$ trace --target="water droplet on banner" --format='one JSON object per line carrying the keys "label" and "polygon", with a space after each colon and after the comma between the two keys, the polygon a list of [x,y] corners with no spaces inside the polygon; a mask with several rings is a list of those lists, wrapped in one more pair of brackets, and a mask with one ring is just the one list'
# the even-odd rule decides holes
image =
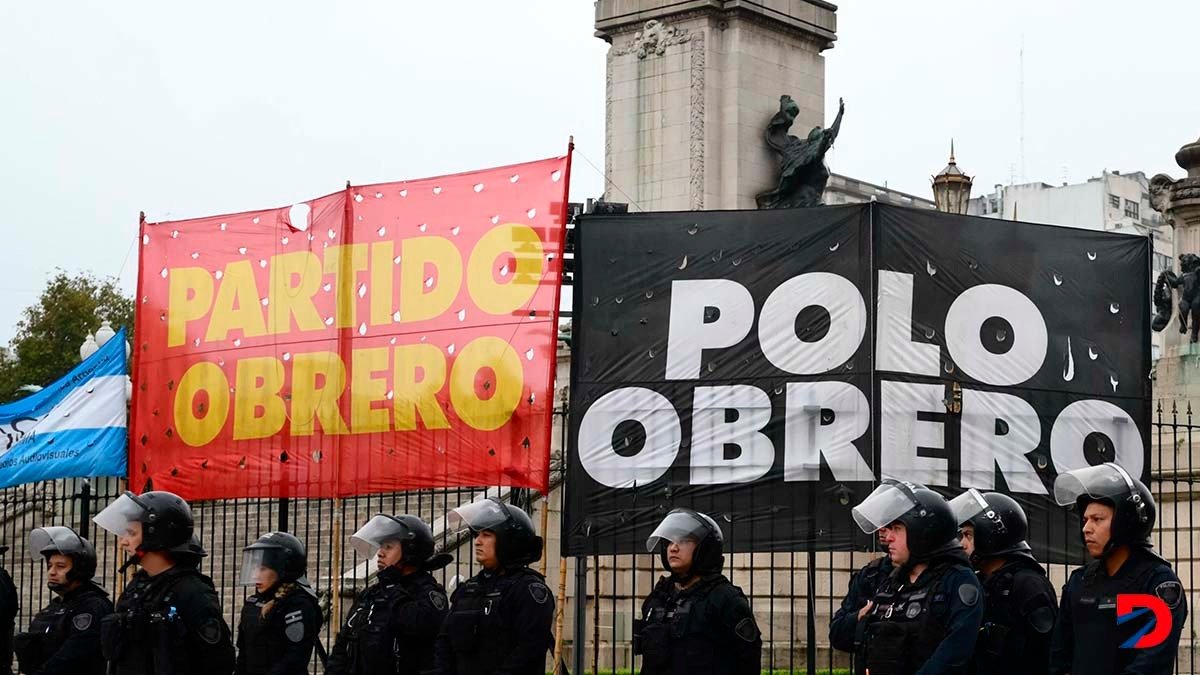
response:
{"label": "water droplet on banner", "polygon": [[1115,314],[1119,313],[1120,309],[1119,303],[1110,303],[1109,309],[1110,313]]}
{"label": "water droplet on banner", "polygon": [[497,224],[499,221],[499,215],[493,215],[490,220],[491,220],[492,224]]}
{"label": "water droplet on banner", "polygon": [[926,268],[928,275],[933,276],[937,274],[937,269],[931,262],[927,260]]}
{"label": "water droplet on banner", "polygon": [[1094,361],[1098,359],[1099,354],[1095,350],[1094,348],[1089,346],[1088,353],[1089,359]]}
{"label": "water droplet on banner", "polygon": [[289,241],[290,241],[288,237],[287,238],[286,236],[281,238],[281,244],[284,246],[288,245]]}
{"label": "water droplet on banner", "polygon": [[592,306],[598,306],[600,300],[598,296],[593,296],[591,302]]}
{"label": "water droplet on banner", "polygon": [[654,294],[654,290],[646,290],[644,296],[648,299],[652,298]]}
{"label": "water droplet on banner", "polygon": [[268,264],[267,260],[265,259],[260,259],[259,263],[261,268],[266,268]]}
{"label": "water droplet on banner", "polygon": [[354,200],[357,202],[361,203],[364,199],[363,195],[359,193],[354,195]]}
{"label": "water droplet on banner", "polygon": [[289,353],[285,351],[282,355],[282,360],[286,362],[286,361],[290,361],[291,357],[290,351]]}
{"label": "water droplet on banner", "polygon": [[1063,278],[1057,273],[1053,273],[1053,281],[1056,286],[1061,286],[1063,282]]}
{"label": "water droplet on banner", "polygon": [[532,219],[536,217],[537,212],[536,208],[531,208],[526,211],[528,217]]}
{"label": "water droplet on banner", "polygon": [[142,241],[143,245],[148,245],[150,238],[148,234],[144,234],[142,238]]}
{"label": "water droplet on banner", "polygon": [[1007,337],[1007,330],[998,330],[996,333],[996,340],[1002,343],[1006,341]]}
{"label": "water droplet on banner", "polygon": [[365,283],[361,283],[358,289],[357,293],[360,298],[365,298],[367,291],[367,287]]}
{"label": "water droplet on banner", "polygon": [[1066,356],[1064,364],[1064,368],[1062,377],[1064,381],[1072,381],[1074,377],[1075,372],[1073,356],[1071,348],[1071,341],[1069,336],[1066,343]]}
{"label": "water droplet on banner", "polygon": [[172,239],[176,239],[179,235],[179,231],[177,230],[173,230],[170,235]]}
{"label": "water droplet on banner", "polygon": [[520,177],[519,174],[512,174],[509,179],[511,183],[517,183]]}
{"label": "water droplet on banner", "polygon": [[193,341],[193,345],[198,348],[200,346],[201,340],[200,338],[195,338]]}
{"label": "water droplet on banner", "polygon": [[460,322],[465,321],[466,315],[466,309],[464,308],[457,311],[457,317]]}
{"label": "water droplet on banner", "polygon": [[378,199],[382,198],[384,196],[382,192],[376,192],[374,196]]}
{"label": "water droplet on banner", "polygon": [[398,310],[393,313],[392,318],[394,322],[400,322],[401,320],[401,314]]}
{"label": "water droplet on banner", "polygon": [[840,242],[837,242],[830,246],[829,249],[830,252],[836,252],[840,247]]}
{"label": "water droplet on banner", "polygon": [[422,223],[418,225],[418,230],[421,232],[426,232],[427,230],[427,225],[426,223]]}
{"label": "water droplet on banner", "polygon": [[529,348],[525,353],[526,359],[530,361],[532,361],[535,355],[535,352],[533,348]]}
{"label": "water droplet on banner", "polygon": [[624,300],[623,296],[617,296],[614,300],[616,304],[622,304]]}
{"label": "water droplet on banner", "polygon": [[246,254],[247,250],[248,249],[244,246],[238,248],[238,250],[239,254],[244,255]]}
{"label": "water droplet on banner", "polygon": [[1111,375],[1109,377],[1109,382],[1112,388],[1114,393],[1116,392],[1119,382],[1115,376]]}
{"label": "water droplet on banner", "polygon": [[381,237],[385,236],[386,234],[386,228],[385,226],[381,226],[377,231],[377,235]]}
{"label": "water droplet on banner", "polygon": [[687,230],[688,235],[695,235],[700,229],[698,224],[692,224]]}
{"label": "water droplet on banner", "polygon": [[948,374],[954,373],[955,368],[954,364],[947,360],[944,367],[944,371]]}
{"label": "water droplet on banner", "polygon": [[401,264],[401,256],[397,256],[393,258],[393,263],[397,265]]}
{"label": "water droplet on banner", "polygon": [[367,332],[367,324],[364,322],[360,324],[358,331],[360,335],[365,335]]}
{"label": "water droplet on banner", "polygon": [[451,234],[454,236],[458,236],[461,230],[460,226],[455,226],[451,228]]}
{"label": "water droplet on banner", "polygon": [[257,216],[252,219],[252,223],[255,224],[259,224],[261,219]]}
{"label": "water droplet on banner", "polygon": [[337,234],[335,230],[331,228],[327,231],[327,237],[331,240],[335,238]]}
{"label": "water droplet on banner", "polygon": [[506,277],[510,271],[506,262],[499,271],[499,275],[502,277]]}
{"label": "water droplet on banner", "polygon": [[322,288],[326,292],[330,292],[332,289],[332,284],[330,283],[325,283]]}
{"label": "water droplet on banner", "polygon": [[455,343],[450,343],[452,344],[448,345],[447,350],[449,354],[453,355],[455,350]]}
{"label": "water droplet on banner", "polygon": [[160,274],[162,278],[166,279],[169,275],[168,268],[164,267],[161,271]]}
{"label": "water droplet on banner", "polygon": [[925,335],[927,339],[932,339],[936,336],[936,331],[930,327],[925,330]]}
{"label": "water droplet on banner", "polygon": [[552,181],[557,183],[561,177],[561,170],[554,170],[551,175]]}
{"label": "water droplet on banner", "polygon": [[685,255],[682,260],[678,266],[678,270],[682,270],[686,268],[688,263],[688,257]]}
{"label": "water droplet on banner", "polygon": [[722,259],[723,255],[723,249],[719,249],[712,257],[712,262],[718,262]]}
{"label": "water droplet on banner", "polygon": [[647,357],[651,359],[655,357],[655,352],[653,348],[648,349]]}
{"label": "water droplet on banner", "polygon": [[236,347],[240,347],[242,342],[240,338],[235,338],[233,341],[233,345]]}
{"label": "water droplet on banner", "polygon": [[261,305],[265,307],[269,305],[269,299],[268,297],[264,297],[260,299]]}
{"label": "water droplet on banner", "polygon": [[1094,252],[1087,252],[1087,257],[1089,261],[1095,261],[1097,258],[1097,254]]}
{"label": "water droplet on banner", "polygon": [[399,191],[399,195],[403,198],[407,197],[408,192],[407,189],[403,189]]}
{"label": "water droplet on banner", "polygon": [[326,326],[332,326],[334,322],[334,318],[332,317],[327,317],[324,322]]}
{"label": "water droplet on banner", "polygon": [[440,195],[443,189],[439,186],[435,186],[433,189],[433,194],[438,195]]}
{"label": "water droplet on banner", "polygon": [[424,282],[424,286],[427,288],[432,288],[432,287],[434,283],[434,278],[431,276],[426,278]]}
{"label": "water droplet on banner", "polygon": [[227,229],[227,223],[223,222],[219,224],[219,230],[222,231],[226,231]]}
{"label": "water droplet on banner", "polygon": [[483,191],[484,187],[483,183],[478,183],[473,186],[473,188],[474,192],[479,193]]}

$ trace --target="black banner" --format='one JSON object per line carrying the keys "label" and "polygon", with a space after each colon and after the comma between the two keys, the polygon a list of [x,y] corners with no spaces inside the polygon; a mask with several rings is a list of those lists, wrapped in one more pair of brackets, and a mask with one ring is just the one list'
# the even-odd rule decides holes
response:
{"label": "black banner", "polygon": [[1024,505],[1031,522],[1030,544],[1045,562],[1078,558],[1077,521],[1052,502],[1052,482],[1058,471],[1114,460],[1145,480],[1149,470],[1149,239],[1131,236],[946,214],[872,204],[798,210],[658,213],[584,217],[577,229],[569,458],[563,550],[568,555],[643,552],[646,537],[668,509],[685,505],[718,517],[735,551],[851,550],[871,545],[851,519],[850,508],[870,492],[880,475],[919,481],[950,496],[968,487],[1010,493]]}

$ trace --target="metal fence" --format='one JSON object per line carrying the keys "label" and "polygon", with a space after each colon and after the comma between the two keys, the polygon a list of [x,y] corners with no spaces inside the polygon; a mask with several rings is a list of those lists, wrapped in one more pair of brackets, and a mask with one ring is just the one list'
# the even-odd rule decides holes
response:
{"label": "metal fence", "polygon": [[[440,573],[448,589],[476,571],[470,548],[436,525],[448,509],[486,493],[482,489],[424,490],[343,499],[299,500],[257,499],[202,502],[194,505],[200,539],[210,554],[200,569],[212,577],[221,596],[227,620],[234,629],[248,588],[238,584],[242,548],[267,530],[280,529],[294,533],[308,544],[310,576],[331,616],[323,628],[326,644],[331,644],[341,617],[348,611],[356,591],[363,589],[375,566],[359,558],[347,543],[349,535],[375,513],[412,513],[434,523],[442,549],[455,554],[455,562]],[[771,672],[821,673],[849,668],[849,656],[828,649],[828,621],[840,602],[851,574],[877,553],[817,552],[758,553],[731,551],[725,573],[746,592],[758,617],[764,640],[763,669]],[[562,572],[573,582],[567,585],[564,659],[577,672],[638,671],[631,646],[632,621],[659,574],[657,555],[592,556],[563,562]],[[90,524],[90,518],[125,489],[120,479],[61,481],[26,485],[0,491],[0,542],[12,546],[4,559],[22,597],[17,626],[26,626],[36,611],[50,600],[41,559],[32,560],[25,549],[28,530],[41,525],[65,524],[89,533],[99,552],[98,581],[117,596],[125,583],[117,570],[125,560],[114,539]],[[1186,589],[1193,615],[1196,607],[1195,469],[1192,460],[1194,423],[1191,407],[1168,404],[1158,407],[1151,435],[1151,489],[1159,505],[1155,542],[1158,551],[1172,561]],[[558,490],[547,499],[520,489],[503,495],[533,513],[534,523],[546,523],[549,586],[558,589]],[[1197,637],[1190,617],[1180,647],[1177,672],[1192,673]],[[1049,565],[1052,582],[1060,590],[1074,564]],[[567,412],[557,409],[555,425],[561,448]],[[552,462],[553,486],[561,483],[561,454]],[[311,671],[322,672],[315,658]]]}

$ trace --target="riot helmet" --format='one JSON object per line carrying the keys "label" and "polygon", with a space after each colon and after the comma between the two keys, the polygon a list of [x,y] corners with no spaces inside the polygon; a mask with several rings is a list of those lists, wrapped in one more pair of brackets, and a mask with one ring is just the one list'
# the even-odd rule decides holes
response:
{"label": "riot helmet", "polygon": [[90,580],[94,577],[97,565],[97,557],[95,549],[91,542],[81,536],[71,528],[62,526],[47,526],[33,529],[30,533],[28,547],[30,558],[36,560],[42,557],[48,561],[51,555],[58,554],[66,556],[72,560],[71,570],[67,574],[68,579],[83,582]]}
{"label": "riot helmet", "polygon": [[1033,559],[1031,549],[1026,540],[1028,531],[1028,523],[1026,515],[1021,507],[1013,498],[1001,493],[991,492],[982,495],[985,505],[983,509],[964,522],[972,525],[974,529],[974,551],[972,555],[973,562],[1010,555],[1017,555]]}
{"label": "riot helmet", "polygon": [[450,511],[447,516],[447,526],[454,533],[469,530],[473,536],[483,531],[493,532],[496,537],[496,554],[501,566],[508,567],[524,565],[538,560],[542,556],[543,542],[542,537],[537,536],[531,519],[524,511],[510,504],[504,504],[496,497],[489,497],[459,507]]}
{"label": "riot helmet", "polygon": [[[905,524],[910,563],[922,562],[940,553],[961,548],[957,538],[959,520],[950,504],[937,493],[920,484],[885,478],[875,490],[861,503],[852,509],[852,516],[863,532],[869,534],[897,522]],[[960,513],[973,515],[968,508]]]}
{"label": "riot helmet", "polygon": [[707,515],[687,508],[677,508],[668,513],[647,539],[646,546],[648,552],[659,550],[661,562],[666,570],[672,572],[668,558],[667,543],[677,544],[689,540],[697,542],[688,576],[701,576],[719,573],[723,567],[723,535],[721,529],[713,519]]}
{"label": "riot helmet", "polygon": [[142,552],[155,551],[173,552],[176,547],[187,545],[192,537],[194,524],[190,507],[187,502],[173,493],[162,491],[150,491],[137,496],[130,492],[125,493],[93,518],[97,526],[119,537],[129,536],[131,523],[136,522],[141,523],[142,540],[138,550]]}
{"label": "riot helmet", "polygon": [[204,548],[197,534],[193,533],[188,542],[172,547],[169,551],[177,564],[193,568],[198,568],[202,559],[208,556],[208,552]]}
{"label": "riot helmet", "polygon": [[307,571],[307,558],[305,546],[297,537],[285,532],[270,532],[261,536],[254,542],[243,549],[243,563],[239,583],[248,586],[255,585],[259,569],[264,567],[273,570],[277,575],[280,583],[289,583],[304,579]]}
{"label": "riot helmet", "polygon": [[1055,501],[1062,506],[1076,506],[1082,522],[1088,504],[1096,502],[1108,505],[1114,509],[1109,541],[1104,550],[1105,555],[1118,545],[1150,548],[1151,544],[1149,538],[1155,522],[1156,505],[1148,488],[1117,463],[1108,462],[1059,474],[1054,483]]}
{"label": "riot helmet", "polygon": [[375,516],[351,536],[351,545],[360,556],[367,559],[373,558],[386,541],[398,541],[402,550],[401,565],[410,564],[422,570],[433,570],[443,568],[453,560],[453,556],[446,554],[434,554],[435,544],[431,527],[417,516],[406,514],[395,516],[380,514]]}

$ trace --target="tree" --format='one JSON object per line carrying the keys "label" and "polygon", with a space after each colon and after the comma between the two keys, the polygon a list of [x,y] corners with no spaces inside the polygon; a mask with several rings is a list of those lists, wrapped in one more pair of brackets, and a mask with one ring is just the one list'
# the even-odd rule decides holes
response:
{"label": "tree", "polygon": [[97,331],[101,321],[107,319],[115,330],[125,327],[131,343],[135,303],[133,299],[122,294],[114,278],[100,279],[89,273],[70,275],[60,269],[48,282],[37,303],[25,309],[15,335],[0,362],[0,402],[12,401],[27,394],[16,391],[20,386],[29,384],[45,386],[62,377],[79,363],[79,349],[88,334]]}

